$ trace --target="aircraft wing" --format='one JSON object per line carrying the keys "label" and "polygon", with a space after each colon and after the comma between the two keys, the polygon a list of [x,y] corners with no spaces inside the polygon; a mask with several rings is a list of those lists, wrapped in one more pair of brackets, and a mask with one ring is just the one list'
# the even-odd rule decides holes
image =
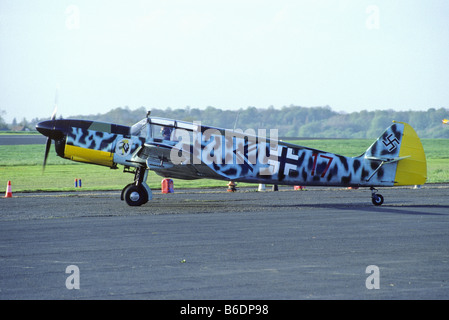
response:
{"label": "aircraft wing", "polygon": [[168,169],[173,167],[174,165],[171,160],[170,153],[172,152],[173,146],[167,144],[161,143],[145,143],[141,155],[146,155],[146,161],[148,168],[153,169]]}
{"label": "aircraft wing", "polygon": [[[182,179],[197,179],[201,178],[222,179],[224,178],[219,175],[203,163],[191,164],[192,160],[192,153],[184,151],[183,156],[180,156],[182,150],[173,145],[161,142],[146,142],[139,153],[139,158],[144,159],[146,162],[148,168],[161,176]],[[175,160],[177,161],[172,160],[172,153],[174,152],[180,157]]]}

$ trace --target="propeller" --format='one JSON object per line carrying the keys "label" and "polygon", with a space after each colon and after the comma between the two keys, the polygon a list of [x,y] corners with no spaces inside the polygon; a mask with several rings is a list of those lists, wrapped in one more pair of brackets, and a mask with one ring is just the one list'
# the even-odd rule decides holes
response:
{"label": "propeller", "polygon": [[[43,171],[45,171],[45,169],[48,157],[52,142],[50,136],[47,137],[45,152],[43,166]],[[54,122],[56,118],[57,110],[57,109],[58,89],[58,87],[55,94],[55,107],[51,117],[51,121],[53,122],[53,128],[55,127]]]}
{"label": "propeller", "polygon": [[[50,137],[47,137],[45,152],[43,166],[43,172],[45,169],[49,153],[51,147],[52,141]],[[57,109],[55,106],[55,109],[51,117],[51,121],[54,121],[56,118],[56,113]]]}

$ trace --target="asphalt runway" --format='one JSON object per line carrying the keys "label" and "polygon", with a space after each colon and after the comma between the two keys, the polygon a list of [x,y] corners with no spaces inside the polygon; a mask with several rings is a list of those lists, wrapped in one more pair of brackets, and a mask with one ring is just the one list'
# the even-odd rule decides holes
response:
{"label": "asphalt runway", "polygon": [[38,144],[45,145],[46,141],[46,137],[42,135],[34,135],[24,134],[20,135],[14,134],[10,134],[12,135],[0,135],[0,145],[21,145]]}
{"label": "asphalt runway", "polygon": [[129,207],[119,199],[120,192],[13,193],[14,198],[0,198],[0,299],[217,299],[221,300],[364,299],[449,299],[449,185],[426,185],[421,188],[386,188],[379,191],[385,198],[385,204],[379,207],[372,206],[368,189],[351,190],[340,188],[309,188],[305,191],[293,191],[291,187],[281,188],[279,192],[257,192],[257,186],[253,189],[241,189],[234,193],[216,190],[175,190],[174,194],[162,194],[156,190],[152,201],[141,207]]}

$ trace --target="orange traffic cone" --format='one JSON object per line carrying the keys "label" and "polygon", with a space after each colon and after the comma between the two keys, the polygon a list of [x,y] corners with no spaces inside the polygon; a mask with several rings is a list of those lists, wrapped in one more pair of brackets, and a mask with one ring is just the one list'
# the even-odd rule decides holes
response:
{"label": "orange traffic cone", "polygon": [[235,192],[236,190],[236,184],[232,181],[230,181],[227,186],[228,186],[227,192]]}
{"label": "orange traffic cone", "polygon": [[12,192],[11,185],[11,181],[8,181],[7,188],[5,196],[5,198],[12,198]]}

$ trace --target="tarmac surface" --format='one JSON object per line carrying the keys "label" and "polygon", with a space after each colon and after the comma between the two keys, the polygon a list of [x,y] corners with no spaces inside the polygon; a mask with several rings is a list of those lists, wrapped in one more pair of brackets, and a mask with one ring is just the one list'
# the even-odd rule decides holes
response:
{"label": "tarmac surface", "polygon": [[293,191],[293,187],[281,187],[279,192],[257,192],[257,186],[228,194],[225,189],[195,190],[175,190],[174,194],[162,194],[155,189],[152,201],[141,207],[129,207],[120,200],[120,192],[13,193],[13,198],[0,198],[0,299],[189,299],[249,300],[334,299],[449,299],[449,185],[424,185],[419,190],[411,187],[385,188],[379,191],[386,200],[381,207],[371,205],[371,192],[367,189],[350,190],[341,188],[309,188],[305,191]]}
{"label": "tarmac surface", "polygon": [[0,135],[0,145],[21,145],[38,144],[45,145],[47,139],[45,136],[41,135],[18,134],[17,134],[7,134],[3,135]]}

